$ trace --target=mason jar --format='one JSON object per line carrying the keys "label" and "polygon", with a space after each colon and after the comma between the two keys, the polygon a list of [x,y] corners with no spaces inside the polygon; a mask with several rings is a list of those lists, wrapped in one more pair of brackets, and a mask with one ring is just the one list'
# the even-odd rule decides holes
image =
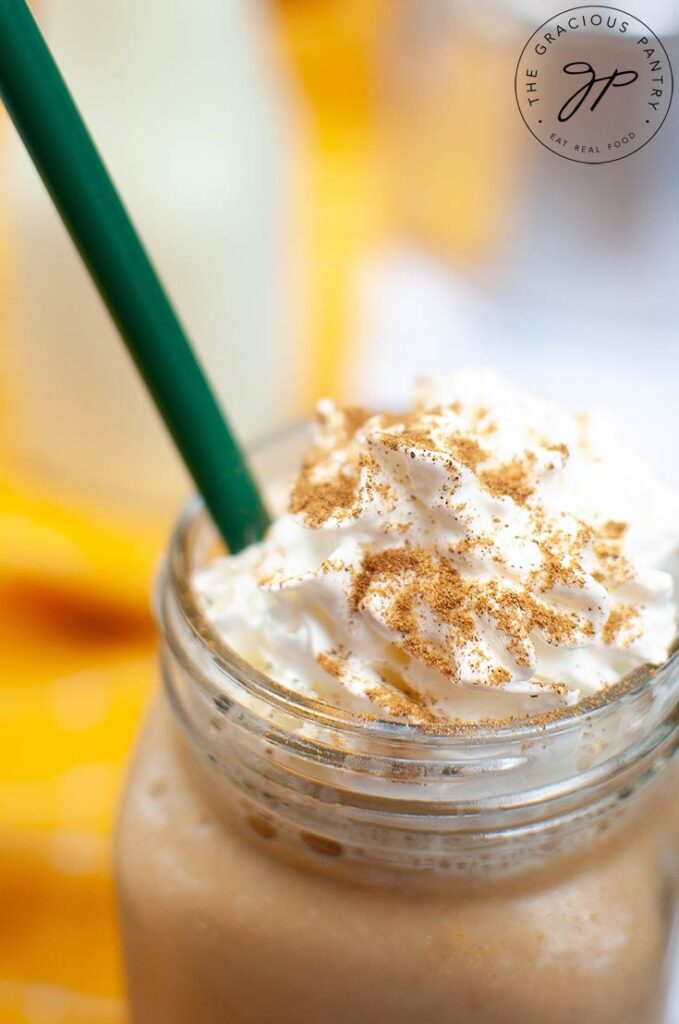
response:
{"label": "mason jar", "polygon": [[[673,757],[679,737],[679,674],[676,655],[658,670],[638,670],[604,695],[541,718],[454,727],[438,734],[403,722],[362,719],[288,691],[239,658],[202,615],[191,586],[191,574],[214,557],[218,539],[199,502],[193,501],[177,525],[157,591],[163,686],[136,749],[118,826],[117,874],[132,1024],[321,1024],[657,1024],[665,1018],[673,952],[679,824]],[[281,466],[290,438],[265,453],[271,464]]]}

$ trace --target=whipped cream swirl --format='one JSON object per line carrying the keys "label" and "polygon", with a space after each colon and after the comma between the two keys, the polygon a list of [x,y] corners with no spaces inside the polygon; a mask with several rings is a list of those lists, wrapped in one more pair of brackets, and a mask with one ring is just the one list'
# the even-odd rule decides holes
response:
{"label": "whipped cream swirl", "polygon": [[471,720],[546,710],[573,702],[616,681],[638,665],[665,661],[677,630],[677,609],[669,565],[679,542],[679,500],[631,455],[603,418],[574,415],[548,401],[525,394],[486,371],[465,371],[421,385],[410,412],[398,414],[339,408],[327,400],[318,406],[315,442],[306,455],[291,492],[288,512],[275,521],[263,542],[234,557],[220,559],[196,576],[195,586],[207,615],[234,648],[259,668],[293,690],[349,709],[431,725],[449,718]]}

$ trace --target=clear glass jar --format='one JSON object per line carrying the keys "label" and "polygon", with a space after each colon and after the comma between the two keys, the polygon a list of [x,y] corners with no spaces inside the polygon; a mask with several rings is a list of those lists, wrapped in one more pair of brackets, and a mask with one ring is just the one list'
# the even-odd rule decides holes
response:
{"label": "clear glass jar", "polygon": [[[289,693],[245,663],[213,632],[194,602],[189,575],[214,555],[216,535],[198,503],[192,503],[177,527],[157,594],[164,685],[136,752],[119,821],[117,872],[133,1024],[261,1024],[278,1020],[298,1024],[447,1024],[656,1024],[665,1018],[676,904],[679,820],[672,760],[679,739],[679,674],[676,655],[661,670],[637,672],[608,695],[546,722],[435,735],[405,724],[363,721]],[[280,444],[266,453],[275,466],[285,460]]]}

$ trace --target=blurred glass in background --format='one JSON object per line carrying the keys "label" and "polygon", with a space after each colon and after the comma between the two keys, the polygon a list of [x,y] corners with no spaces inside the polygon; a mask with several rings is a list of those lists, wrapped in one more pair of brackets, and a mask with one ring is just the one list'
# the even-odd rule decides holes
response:
{"label": "blurred glass in background", "polygon": [[[223,402],[246,436],[265,429],[290,410],[294,385],[288,357],[292,338],[291,179],[293,120],[286,79],[272,57],[265,63],[265,14],[258,6],[223,0],[203,0],[193,16],[181,0],[143,3],[121,0],[111,9],[85,0],[44,0],[36,7],[48,39]],[[165,512],[179,492],[176,459],[107,316],[18,137],[11,132],[7,162],[8,227],[12,237],[10,310],[15,340],[9,351],[16,391],[11,450],[39,472],[56,477],[80,492]]]}
{"label": "blurred glass in background", "polygon": [[[308,412],[321,393],[352,400],[403,402],[415,376],[480,362],[575,405],[606,405],[620,414],[632,438],[670,478],[679,479],[671,417],[679,364],[675,280],[679,279],[679,111],[675,104],[658,136],[644,149],[614,165],[586,166],[560,159],[540,146],[521,121],[514,97],[514,69],[526,40],[560,5],[538,0],[178,0],[100,4],[84,0],[35,0],[34,9],[235,427],[248,439]],[[0,137],[0,912],[0,1020],[13,1024],[119,1024],[123,1020],[108,858],[109,838],[122,766],[152,680],[153,640],[147,593],[164,534],[187,485],[110,324],[14,132],[5,124]],[[637,0],[633,11],[659,34],[679,69],[677,6],[663,0]]]}

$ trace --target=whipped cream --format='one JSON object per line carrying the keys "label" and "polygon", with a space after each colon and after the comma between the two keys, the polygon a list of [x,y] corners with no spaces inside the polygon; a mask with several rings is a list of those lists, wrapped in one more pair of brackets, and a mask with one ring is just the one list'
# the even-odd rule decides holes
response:
{"label": "whipped cream", "polygon": [[258,668],[295,691],[350,710],[428,724],[451,718],[467,720],[537,712],[572,703],[618,680],[637,666],[664,662],[677,632],[677,613],[670,563],[679,544],[679,498],[624,446],[605,416],[581,416],[521,391],[488,371],[469,370],[422,383],[407,413],[383,413],[319,403],[315,438],[292,488],[288,511],[275,521],[262,542],[233,557],[221,558],[195,576],[194,585],[206,614],[230,645]]}

